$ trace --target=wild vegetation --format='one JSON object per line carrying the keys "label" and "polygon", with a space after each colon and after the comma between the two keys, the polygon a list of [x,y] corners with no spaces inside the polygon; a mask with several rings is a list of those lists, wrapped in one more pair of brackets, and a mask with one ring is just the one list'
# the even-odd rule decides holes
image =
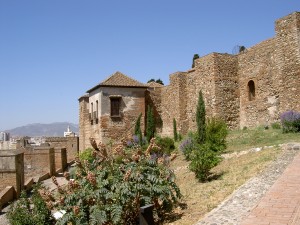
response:
{"label": "wild vegetation", "polygon": [[221,160],[220,156],[226,148],[226,137],[228,132],[226,124],[223,120],[216,118],[209,118],[206,122],[206,116],[204,99],[201,91],[199,92],[198,103],[196,112],[197,132],[195,133],[190,133],[186,139],[180,144],[180,149],[184,154],[186,159],[191,161],[189,165],[191,171],[195,172],[196,177],[201,181],[207,181],[211,174],[210,170],[219,164]]}
{"label": "wild vegetation", "polygon": [[[53,176],[53,181],[57,186],[58,193],[54,194],[40,187],[33,189],[30,199],[23,193],[20,199],[13,204],[8,215],[11,224],[54,224],[55,222],[50,212],[55,209],[63,209],[67,213],[55,224],[136,224],[140,207],[149,204],[153,204],[156,223],[189,224],[197,222],[203,215],[215,207],[244,182],[261,172],[268,164],[282,154],[282,149],[277,145],[291,141],[299,141],[299,135],[294,128],[298,126],[297,112],[282,115],[281,124],[272,124],[271,128],[261,127],[250,129],[228,131],[225,122],[217,118],[211,118],[205,121],[204,142],[199,143],[199,133],[189,133],[181,143],[174,142],[173,138],[156,136],[148,145],[145,137],[141,137],[139,129],[140,125],[137,119],[136,133],[130,141],[122,141],[122,145],[112,148],[99,143],[98,145],[91,139],[93,149],[88,149],[80,154],[76,161],[76,167],[67,186],[60,186]],[[239,156],[238,152],[260,146],[261,151],[256,152],[250,151]],[[221,156],[225,154],[238,153],[232,157],[225,158]],[[175,146],[179,146],[179,152]]]}
{"label": "wild vegetation", "polygon": [[147,111],[146,132],[146,137],[148,144],[153,137],[154,137],[155,133],[155,120],[153,112],[153,108],[150,106],[149,105]]}
{"label": "wild vegetation", "polygon": [[[278,125],[274,128],[265,129],[265,127],[260,127],[242,130],[234,130],[228,131],[228,135],[226,139],[227,148],[222,153],[222,161],[216,166],[210,170],[210,176],[206,182],[199,182],[194,172],[189,169],[189,165],[190,161],[187,161],[184,152],[181,150],[184,145],[186,152],[193,148],[194,140],[192,136],[196,134],[190,134],[180,143],[178,143],[179,149],[177,158],[171,164],[171,168],[175,170],[176,182],[180,189],[183,196],[181,207],[176,210],[171,216],[167,224],[178,225],[187,225],[194,224],[202,218],[207,213],[217,206],[235,190],[251,178],[262,172],[270,163],[283,154],[283,150],[280,144],[292,142],[299,142],[300,138],[300,133],[283,133],[282,129],[278,129]],[[226,154],[228,157],[224,158]]]}
{"label": "wild vegetation", "polygon": [[281,120],[282,128],[284,133],[295,132],[300,132],[300,113],[291,110],[283,113],[280,118]]}
{"label": "wild vegetation", "polygon": [[51,212],[46,203],[39,193],[41,187],[37,184],[32,191],[31,199],[28,197],[25,191],[22,192],[19,200],[14,202],[11,206],[9,211],[7,217],[11,225],[49,225],[54,224],[54,219],[51,214]]}
{"label": "wild vegetation", "polygon": [[[76,171],[74,179],[70,180],[67,186],[60,186],[53,176],[53,181],[57,186],[58,194],[54,195],[46,190],[40,189],[36,196],[43,199],[47,204],[47,211],[40,212],[46,219],[50,219],[49,211],[54,209],[58,210],[61,209],[66,211],[64,216],[58,220],[56,224],[129,224],[136,224],[140,211],[140,207],[150,204],[154,204],[154,214],[156,222],[161,222],[165,217],[176,205],[181,196],[180,190],[175,182],[175,177],[173,171],[169,169],[169,164],[172,159],[165,154],[160,153],[160,147],[155,143],[155,139],[151,140],[146,151],[142,151],[138,144],[128,147],[126,142],[110,150],[103,143],[96,144],[93,138],[91,142],[94,149],[91,157],[90,152],[81,154],[81,158],[76,158]],[[16,210],[9,212],[13,221],[17,213],[22,212],[23,207],[27,207],[27,202],[23,198],[16,203]],[[34,211],[39,210],[39,204],[37,205],[32,201]]]}

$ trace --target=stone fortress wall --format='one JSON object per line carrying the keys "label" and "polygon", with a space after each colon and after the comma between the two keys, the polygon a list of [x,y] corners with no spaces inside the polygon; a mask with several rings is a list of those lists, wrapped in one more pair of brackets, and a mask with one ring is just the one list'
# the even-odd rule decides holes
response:
{"label": "stone fortress wall", "polygon": [[67,156],[69,161],[76,160],[74,159],[78,156],[79,150],[79,137],[46,137],[45,140],[45,142],[49,144],[51,148],[57,148],[61,149],[62,148],[66,148],[67,150]]}
{"label": "stone fortress wall", "polygon": [[288,110],[300,110],[300,103],[299,99],[300,87],[300,12],[295,12],[276,21],[275,26],[276,36],[268,40],[262,42],[236,55],[216,53],[212,53],[196,60],[194,68],[186,72],[178,72],[170,75],[170,84],[153,91],[152,95],[160,96],[159,104],[155,105],[160,113],[163,124],[162,135],[172,135],[173,129],[173,117],[177,122],[177,127],[180,133],[186,134],[188,130],[195,130],[196,126],[195,115],[199,91],[202,90],[206,106],[207,116],[209,117],[216,116],[224,119],[231,128],[244,127],[251,127],[259,125],[268,125],[278,120],[281,113]]}
{"label": "stone fortress wall", "polygon": [[[126,104],[132,101],[133,107],[125,110],[123,120],[114,122],[109,116],[102,116],[99,124],[91,126],[89,115],[89,94],[79,98],[80,113],[79,117],[80,131],[80,150],[90,147],[88,138],[100,136],[96,132],[104,134],[97,141],[110,138],[119,140],[121,136],[126,138],[128,131],[132,130],[139,113],[143,112],[143,129],[146,119],[147,105],[153,106],[157,124],[157,132],[165,136],[173,136],[173,118],[177,123],[177,130],[184,135],[189,131],[196,130],[196,120],[195,115],[199,91],[202,91],[206,107],[207,118],[213,116],[223,118],[230,128],[254,127],[258,125],[268,125],[279,120],[280,114],[288,110],[300,111],[300,102],[299,98],[300,88],[300,12],[295,12],[275,21],[275,36],[243,51],[236,55],[224,53],[212,53],[195,60],[195,67],[185,72],[177,72],[170,75],[170,84],[166,86],[150,83],[146,93],[128,93],[117,86],[111,90],[125,97]],[[108,100],[105,104],[101,103],[100,111],[104,109],[108,112]],[[91,98],[95,96],[90,94]]]}

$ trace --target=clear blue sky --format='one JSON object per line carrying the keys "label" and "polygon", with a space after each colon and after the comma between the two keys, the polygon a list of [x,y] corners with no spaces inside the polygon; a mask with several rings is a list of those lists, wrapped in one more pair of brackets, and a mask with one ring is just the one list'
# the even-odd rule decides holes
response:
{"label": "clear blue sky", "polygon": [[174,72],[188,70],[191,66],[193,54],[197,53],[201,56],[214,52],[231,53],[234,46],[239,45],[250,47],[257,43],[274,36],[274,21],[279,18],[295,11],[300,11],[300,0],[254,0],[250,1],[232,0],[150,0],[121,0],[117,1],[87,0],[0,0],[0,97],[1,101],[0,114],[0,131],[32,123],[70,122],[78,123],[78,98],[89,89],[116,71],[120,71],[142,82],[146,82],[151,78],[161,78],[167,85],[169,74]]}

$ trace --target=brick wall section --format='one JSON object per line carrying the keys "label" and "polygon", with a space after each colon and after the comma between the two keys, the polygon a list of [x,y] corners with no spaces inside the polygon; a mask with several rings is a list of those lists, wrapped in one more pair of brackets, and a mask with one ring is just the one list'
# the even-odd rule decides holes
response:
{"label": "brick wall section", "polygon": [[45,140],[45,142],[49,143],[51,148],[57,148],[61,149],[62,148],[66,148],[67,152],[67,157],[68,161],[73,161],[78,154],[79,150],[79,137],[46,137]]}
{"label": "brick wall section", "polygon": [[11,150],[9,151],[0,151],[0,192],[8,186],[13,186],[16,191],[18,197],[24,185],[24,155],[22,151],[15,150]]}
{"label": "brick wall section", "polygon": [[[54,173],[55,169],[55,165],[54,150],[53,148],[49,149],[50,148],[46,148],[42,149],[36,149],[26,150],[24,153],[24,164],[25,176],[25,180],[29,179],[28,178],[41,176],[47,173]],[[53,158],[51,161],[50,159],[51,153]]]}
{"label": "brick wall section", "polygon": [[198,102],[199,91],[202,90],[206,108],[206,116],[210,117],[215,115],[215,84],[214,80],[215,66],[215,53],[213,53],[198,59],[195,62],[195,66],[194,70],[191,70],[187,75],[187,97],[188,101],[187,104],[187,108],[188,130],[196,130],[196,109]]}
{"label": "brick wall section", "polygon": [[278,80],[279,86],[278,88],[280,93],[279,99],[280,105],[280,113],[284,112],[288,110],[295,110],[300,111],[300,100],[299,102],[300,94],[300,12],[295,12],[281,19],[277,20],[275,25],[276,35],[276,43],[277,63],[280,68],[280,72],[281,78]]}
{"label": "brick wall section", "polygon": [[1,179],[0,186],[0,192],[6,188],[7,186],[11,186],[15,187],[17,186],[16,179],[17,181],[17,177],[16,172],[1,172],[1,169],[0,171],[0,181]]}
{"label": "brick wall section", "polygon": [[227,123],[230,128],[236,128],[239,124],[239,104],[240,104],[238,79],[237,75],[238,69],[238,63],[237,56],[233,55],[225,54],[215,54],[214,60],[215,62],[215,70],[214,74],[215,90],[215,105],[214,114],[219,117],[223,119]]}
{"label": "brick wall section", "polygon": [[178,72],[170,75],[170,85],[166,86],[161,89],[161,118],[163,123],[163,127],[162,131],[163,135],[173,136],[173,119],[175,119],[177,123],[178,132],[182,133],[183,128],[181,124],[181,120],[182,118],[182,123],[186,122],[185,104],[186,100],[183,95],[185,94],[185,88],[186,84],[185,73]]}
{"label": "brick wall section", "polygon": [[[279,73],[276,71],[275,50],[275,39],[269,39],[247,50],[246,52],[239,55],[239,74],[240,96],[240,128],[245,127],[269,124],[273,122],[277,119],[278,111],[278,87],[277,85],[278,79],[275,75]],[[255,98],[252,100],[249,99],[249,91],[248,84],[251,80],[254,81],[255,87]]]}
{"label": "brick wall section", "polygon": [[[93,137],[107,144],[111,140],[115,143],[119,142],[123,138],[127,138],[132,136],[137,118],[142,112],[141,125],[141,129],[144,130],[145,112],[145,89],[131,88],[118,88],[116,91],[115,88],[104,88],[101,103],[107,106],[102,108],[99,127],[102,127],[99,129],[100,133],[100,139],[98,139],[96,131],[94,131],[95,136]],[[110,102],[109,95],[122,95],[121,104],[121,118],[114,118],[110,116]]]}
{"label": "brick wall section", "polygon": [[163,88],[162,93],[162,115],[164,127],[163,128],[163,135],[173,135],[173,118],[176,119],[180,133],[185,134],[190,130],[196,130],[196,121],[195,116],[196,112],[196,108],[198,101],[199,91],[202,90],[206,106],[207,117],[217,116],[222,118],[227,122],[230,127],[237,127],[239,120],[239,97],[237,71],[237,57],[232,55],[226,54],[213,53],[195,61],[195,68],[185,72],[180,72],[170,75],[170,85]]}
{"label": "brick wall section", "polygon": [[54,149],[55,161],[55,171],[60,170],[64,171],[67,167],[68,158],[67,157],[67,152],[66,148],[56,148]]}
{"label": "brick wall section", "polygon": [[[163,85],[158,87],[150,87],[145,93],[145,116],[145,121],[146,119],[147,106],[151,106],[153,108],[155,120],[156,122],[156,131],[161,134],[163,125],[162,115],[162,111],[161,102]],[[145,133],[146,126],[144,130],[141,130]]]}
{"label": "brick wall section", "polygon": [[90,146],[89,143],[89,137],[91,137],[90,131],[89,127],[90,128],[91,123],[89,117],[89,97],[85,96],[84,96],[79,99],[79,128],[80,126],[79,135],[79,150],[80,152],[86,149]]}

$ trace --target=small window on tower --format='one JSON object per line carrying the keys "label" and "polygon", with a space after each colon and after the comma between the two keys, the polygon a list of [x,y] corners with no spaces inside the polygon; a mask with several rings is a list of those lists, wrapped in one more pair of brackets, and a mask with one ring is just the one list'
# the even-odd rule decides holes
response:
{"label": "small window on tower", "polygon": [[253,101],[255,98],[255,84],[253,80],[250,80],[248,83],[248,95],[249,101]]}
{"label": "small window on tower", "polygon": [[111,98],[110,96],[111,106],[111,117],[120,117],[121,115],[120,111],[121,107],[120,108],[121,104],[121,97],[112,96]]}

